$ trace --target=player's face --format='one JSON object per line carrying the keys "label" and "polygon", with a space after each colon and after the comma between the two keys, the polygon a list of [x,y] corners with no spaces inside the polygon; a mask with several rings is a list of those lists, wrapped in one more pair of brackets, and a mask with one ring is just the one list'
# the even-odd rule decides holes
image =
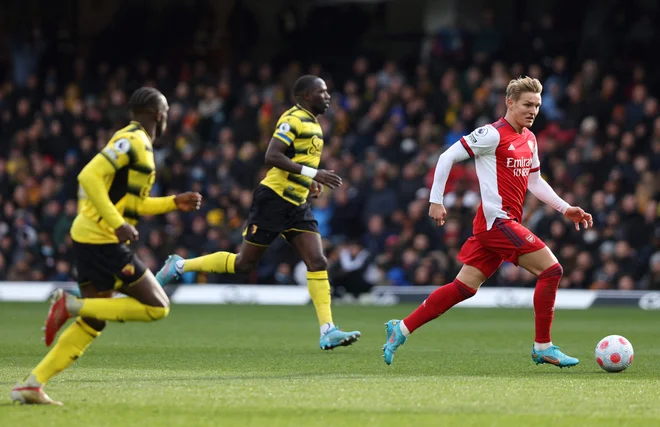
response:
{"label": "player's face", "polygon": [[525,92],[521,94],[519,99],[515,101],[511,99],[507,100],[508,107],[512,114],[514,120],[519,126],[528,128],[531,127],[539,111],[541,104],[541,94],[530,92]]}
{"label": "player's face", "polygon": [[308,96],[311,98],[309,100],[314,114],[322,114],[326,112],[330,105],[331,96],[328,92],[326,84],[322,79],[317,79]]}

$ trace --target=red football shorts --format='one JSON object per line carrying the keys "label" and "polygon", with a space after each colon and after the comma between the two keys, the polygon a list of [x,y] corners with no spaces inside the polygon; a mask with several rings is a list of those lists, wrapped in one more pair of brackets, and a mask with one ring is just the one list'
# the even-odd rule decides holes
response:
{"label": "red football shorts", "polygon": [[518,259],[520,255],[531,253],[544,248],[546,243],[525,227],[516,221],[497,218],[491,229],[473,236],[468,239],[462,247],[458,256],[458,260],[463,263],[479,269],[482,273],[488,277],[492,276],[502,263],[506,261],[518,265]]}

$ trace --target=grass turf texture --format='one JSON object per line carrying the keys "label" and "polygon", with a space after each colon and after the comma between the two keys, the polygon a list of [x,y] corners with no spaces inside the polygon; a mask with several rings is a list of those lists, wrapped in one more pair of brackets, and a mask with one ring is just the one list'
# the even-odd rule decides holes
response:
{"label": "grass turf texture", "polygon": [[[456,309],[416,332],[398,352],[390,368],[383,363],[381,347],[385,339],[383,322],[393,317],[399,318],[411,311],[412,306],[379,307],[335,306],[334,317],[343,328],[362,330],[362,339],[353,346],[326,353],[318,348],[318,331],[312,307],[203,306],[175,306],[167,320],[153,324],[111,324],[80,360],[49,383],[47,393],[66,404],[63,408],[10,405],[9,394],[12,385],[23,376],[46,354],[40,331],[47,308],[46,304],[2,303],[0,311],[0,426],[241,426],[439,426],[644,426],[660,424],[660,381],[658,313],[627,309],[594,309],[586,311],[557,311],[553,339],[569,354],[582,359],[578,367],[562,370],[550,365],[535,366],[529,357],[533,336],[533,311],[520,309]],[[634,364],[624,373],[608,374],[597,367],[592,353],[598,340],[609,334],[620,334],[630,339],[636,352]]]}

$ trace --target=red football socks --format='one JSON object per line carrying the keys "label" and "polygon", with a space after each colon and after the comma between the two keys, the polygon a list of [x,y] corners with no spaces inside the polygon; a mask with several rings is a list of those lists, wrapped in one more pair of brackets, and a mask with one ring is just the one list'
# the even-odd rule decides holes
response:
{"label": "red football socks", "polygon": [[547,343],[551,342],[551,337],[550,333],[554,314],[554,308],[557,290],[564,270],[558,262],[551,267],[545,270],[539,275],[534,294],[535,329],[536,333],[535,342],[540,343]]}
{"label": "red football socks", "polygon": [[409,332],[412,332],[424,324],[436,318],[455,305],[475,295],[476,290],[469,287],[457,279],[454,281],[435,290],[429,296],[416,310],[403,320],[404,323]]}

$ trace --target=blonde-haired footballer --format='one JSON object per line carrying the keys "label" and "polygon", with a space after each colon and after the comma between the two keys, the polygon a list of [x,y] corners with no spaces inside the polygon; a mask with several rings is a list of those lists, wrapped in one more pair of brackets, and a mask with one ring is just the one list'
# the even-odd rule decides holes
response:
{"label": "blonde-haired footballer", "polygon": [[541,176],[537,139],[529,129],[540,111],[542,86],[539,80],[528,77],[521,77],[510,81],[506,91],[506,115],[493,123],[479,128],[462,138],[443,153],[438,160],[431,192],[429,215],[442,227],[447,213],[443,203],[444,190],[452,165],[456,162],[474,158],[478,176],[482,201],[474,219],[473,233],[460,250],[458,260],[464,264],[454,281],[435,290],[416,310],[403,320],[391,320],[386,323],[387,339],[383,349],[383,357],[388,365],[392,363],[396,351],[413,331],[444,313],[453,306],[475,295],[482,283],[494,273],[504,261],[519,265],[538,277],[534,296],[535,336],[531,356],[536,364],[550,364],[560,367],[570,367],[578,364],[580,360],[565,354],[551,342],[551,332],[556,294],[563,270],[555,256],[542,240],[521,224],[524,200],[528,190],[542,201],[559,211],[579,229],[580,223],[586,228],[593,226],[592,216],[579,207],[571,206],[559,196]]}

